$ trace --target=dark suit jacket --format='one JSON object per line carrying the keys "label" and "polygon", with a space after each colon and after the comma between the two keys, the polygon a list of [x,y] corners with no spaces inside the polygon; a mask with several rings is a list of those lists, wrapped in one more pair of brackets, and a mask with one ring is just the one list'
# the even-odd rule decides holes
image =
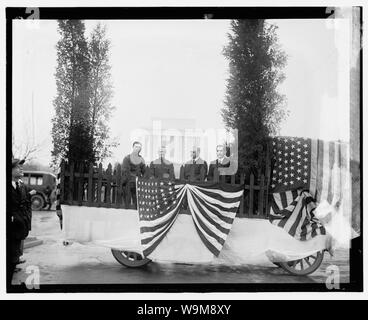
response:
{"label": "dark suit jacket", "polygon": [[208,175],[207,177],[208,181],[212,181],[214,178],[214,172],[215,168],[225,168],[230,166],[230,160],[229,158],[225,158],[225,160],[223,164],[219,163],[218,159],[215,160],[210,163]]}
{"label": "dark suit jacket", "polygon": [[145,170],[146,168],[145,163],[142,157],[140,156],[142,160],[142,162],[138,164],[137,165],[132,163],[130,159],[130,155],[127,155],[123,160],[122,167],[123,183],[129,183],[135,185],[135,180],[137,176],[141,177],[145,174]]}
{"label": "dark suit jacket", "polygon": [[150,172],[151,176],[156,178],[173,179],[175,178],[174,171],[174,166],[170,161],[166,160],[162,161],[161,163],[161,159],[156,159],[150,163]]}
{"label": "dark suit jacket", "polygon": [[[204,174],[204,179],[206,179],[208,168],[207,162],[200,158],[195,162],[197,163],[193,164],[193,160],[191,160],[185,163],[184,170],[184,179],[188,180],[191,178],[195,181],[200,181],[200,178],[201,168],[203,168]],[[193,177],[192,175],[193,172]]]}
{"label": "dark suit jacket", "polygon": [[26,238],[31,228],[32,211],[31,208],[31,196],[29,192],[28,188],[21,183],[19,187],[19,190],[15,190],[11,184],[11,202],[8,207],[8,213],[10,217],[10,236],[15,239],[22,240]]}

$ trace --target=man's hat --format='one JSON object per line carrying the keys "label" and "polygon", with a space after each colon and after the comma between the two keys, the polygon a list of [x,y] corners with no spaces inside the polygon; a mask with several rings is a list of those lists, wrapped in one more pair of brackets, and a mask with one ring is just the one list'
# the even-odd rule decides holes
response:
{"label": "man's hat", "polygon": [[23,165],[25,161],[24,159],[20,160],[21,159],[14,159],[13,157],[12,162],[12,168],[16,167],[18,165]]}

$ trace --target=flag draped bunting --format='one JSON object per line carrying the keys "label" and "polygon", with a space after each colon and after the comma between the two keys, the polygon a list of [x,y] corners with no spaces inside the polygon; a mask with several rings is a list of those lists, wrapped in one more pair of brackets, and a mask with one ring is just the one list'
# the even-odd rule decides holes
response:
{"label": "flag draped bunting", "polygon": [[140,225],[141,243],[143,247],[143,252],[146,257],[157,247],[175,222],[181,208],[186,205],[186,201],[195,226],[200,238],[207,248],[217,257],[225,242],[227,236],[230,231],[243,194],[243,186],[238,186],[226,185],[218,183],[188,183],[182,184],[167,180],[137,178],[137,199]]}

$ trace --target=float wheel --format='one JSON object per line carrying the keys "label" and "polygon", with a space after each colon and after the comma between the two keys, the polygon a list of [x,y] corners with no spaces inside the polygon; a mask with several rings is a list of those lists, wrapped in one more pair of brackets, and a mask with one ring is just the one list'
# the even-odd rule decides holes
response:
{"label": "float wheel", "polygon": [[121,250],[111,249],[113,255],[116,260],[121,264],[127,267],[134,268],[143,266],[149,263],[151,260],[147,258],[145,258],[140,254],[135,252],[129,251],[125,251]]}
{"label": "float wheel", "polygon": [[320,266],[323,260],[324,252],[325,251],[318,251],[316,253],[304,258],[292,261],[284,262],[279,262],[278,264],[285,270],[291,274],[296,275],[303,276],[308,275],[316,271]]}

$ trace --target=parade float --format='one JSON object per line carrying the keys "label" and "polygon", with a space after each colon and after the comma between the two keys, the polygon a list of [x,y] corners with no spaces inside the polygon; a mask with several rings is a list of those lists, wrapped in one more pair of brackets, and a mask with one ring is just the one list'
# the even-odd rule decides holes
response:
{"label": "parade float", "polygon": [[75,163],[62,161],[58,178],[58,209],[66,244],[73,242],[102,246],[110,249],[115,259],[126,267],[141,267],[151,262],[224,265],[261,264],[270,261],[293,275],[308,275],[317,270],[321,264],[326,251],[330,252],[342,245],[346,246],[354,235],[349,222],[351,211],[351,181],[349,169],[349,147],[343,143],[299,138],[279,137],[274,139],[270,147],[265,173],[256,178],[252,173],[248,179],[243,173],[225,178],[216,168],[213,182],[205,181],[205,172],[201,172],[201,182],[183,178],[183,166],[179,178],[158,179],[151,176],[148,166],[144,176],[136,179],[136,205],[129,189],[124,183],[121,166],[103,168],[101,164]]}

